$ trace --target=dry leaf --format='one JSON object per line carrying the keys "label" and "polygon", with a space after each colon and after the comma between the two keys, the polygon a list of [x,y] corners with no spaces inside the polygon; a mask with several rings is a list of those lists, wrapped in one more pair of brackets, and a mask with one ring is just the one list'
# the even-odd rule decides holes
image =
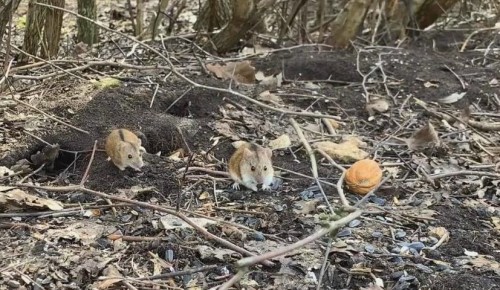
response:
{"label": "dry leaf", "polygon": [[259,94],[258,100],[261,100],[267,102],[276,104],[280,104],[282,103],[282,99],[278,96],[269,92],[268,90],[265,91]]}
{"label": "dry leaf", "polygon": [[255,67],[251,66],[251,62],[247,60],[240,62],[229,62],[222,66],[217,64],[206,64],[207,69],[215,74],[219,78],[224,79],[233,79],[236,83],[249,84],[254,84],[256,80],[255,77]]}
{"label": "dry leaf", "polygon": [[324,118],[323,120],[324,122],[329,124],[329,125],[335,129],[336,129],[340,128],[340,124],[335,120],[334,119]]}
{"label": "dry leaf", "polygon": [[311,199],[313,200],[303,201],[302,200],[295,203],[297,208],[292,210],[297,214],[301,214],[306,215],[310,213],[315,211],[316,207],[320,200],[321,199]]}
{"label": "dry leaf", "polygon": [[449,232],[446,228],[442,227],[431,227],[429,231],[429,233],[430,235],[439,239],[440,239],[445,236],[448,237],[444,240],[447,241],[449,238]]}
{"label": "dry leaf", "polygon": [[107,277],[114,277],[112,278],[106,279],[98,283],[98,289],[106,289],[118,282],[122,281],[123,279],[121,274],[118,270],[114,265],[110,264],[103,271],[103,275]]}
{"label": "dry leaf", "polygon": [[9,176],[14,175],[14,171],[13,171],[8,168],[4,166],[0,166],[0,175],[1,177],[5,177]]}
{"label": "dry leaf", "polygon": [[458,93],[455,92],[448,96],[444,97],[440,99],[438,99],[438,102],[445,104],[451,104],[456,102],[463,98],[466,94],[466,92]]}
{"label": "dry leaf", "polygon": [[286,134],[284,134],[269,142],[269,145],[272,150],[288,148],[291,144],[291,141],[288,135]]}
{"label": "dry leaf", "polygon": [[333,158],[337,160],[342,162],[349,163],[353,162],[367,158],[369,154],[363,150],[358,147],[361,144],[363,144],[359,139],[355,138],[351,138],[344,142],[339,144],[330,141],[316,142],[312,146],[323,151]]}
{"label": "dry leaf", "polygon": [[484,270],[490,270],[494,272],[498,275],[500,275],[500,263],[494,260],[490,260],[491,258],[487,256],[483,255],[480,255],[475,258],[470,260],[469,263],[475,267],[480,268]]}
{"label": "dry leaf", "polygon": [[221,227],[221,230],[226,236],[231,237],[231,240],[236,239],[242,241],[246,240],[246,234],[242,231],[236,227],[231,225],[225,224],[224,223]]}
{"label": "dry leaf", "polygon": [[375,99],[377,100],[370,101],[370,102],[366,104],[366,109],[369,114],[370,117],[372,117],[376,114],[374,113],[383,113],[389,110],[389,103],[387,100],[383,99]]}
{"label": "dry leaf", "polygon": [[232,129],[228,123],[217,121],[215,124],[214,128],[216,131],[218,133],[233,140],[239,140],[239,138],[236,134]]}
{"label": "dry leaf", "polygon": [[47,199],[32,195],[29,194],[19,189],[15,189],[7,192],[0,193],[0,205],[17,207],[20,208],[50,209],[55,211],[60,210],[64,208],[62,203],[51,199]]}
{"label": "dry leaf", "polygon": [[219,248],[214,249],[214,248],[204,245],[200,245],[194,248],[199,252],[201,260],[204,260],[216,258],[220,261],[226,261],[223,256],[230,256],[236,253],[235,252],[235,251],[229,249]]}
{"label": "dry leaf", "polygon": [[436,146],[438,147],[442,144],[433,126],[430,122],[426,122],[428,123],[420,129],[414,133],[412,137],[406,140],[407,146],[412,150],[418,150]]}
{"label": "dry leaf", "polygon": [[200,200],[205,200],[210,198],[210,196],[209,192],[205,191],[203,192],[202,192],[198,198]]}
{"label": "dry leaf", "polygon": [[424,87],[426,88],[435,87],[439,87],[439,85],[431,82],[429,81],[428,81],[424,83]]}
{"label": "dry leaf", "polygon": [[257,54],[261,54],[263,58],[269,54],[266,52],[270,52],[273,49],[269,48],[260,46],[262,45],[257,44],[252,47],[244,47],[239,54],[239,56],[245,56]]}

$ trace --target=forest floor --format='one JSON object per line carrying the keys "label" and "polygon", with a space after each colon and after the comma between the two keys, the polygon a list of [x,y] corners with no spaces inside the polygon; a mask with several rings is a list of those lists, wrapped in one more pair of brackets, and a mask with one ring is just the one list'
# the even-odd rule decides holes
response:
{"label": "forest floor", "polygon": [[[258,255],[296,242],[321,229],[318,219],[329,210],[311,172],[311,161],[289,119],[293,117],[314,149],[320,141],[340,142],[355,135],[361,142],[360,149],[379,162],[389,180],[365,204],[362,216],[340,230],[334,238],[324,238],[272,260],[275,266],[255,265],[238,284],[245,289],[316,289],[328,242],[331,241],[321,289],[378,289],[372,283],[383,281],[384,289],[500,289],[500,175],[496,173],[500,142],[496,120],[499,116],[500,56],[497,51],[455,52],[468,35],[450,32],[425,35],[398,48],[375,47],[354,51],[330,51],[321,46],[302,46],[235,56],[232,60],[206,56],[202,59],[186,52],[190,47],[174,40],[166,44],[178,71],[197,83],[227,91],[195,87],[164,69],[151,68],[138,70],[98,66],[97,70],[76,71],[77,78],[62,75],[39,82],[21,76],[47,75],[52,68],[45,66],[29,70],[12,70],[11,75],[21,84],[13,94],[46,114],[12,100],[10,95],[2,96],[3,136],[0,150],[1,192],[6,194],[0,201],[0,248],[0,289],[87,289],[91,286],[112,289],[172,289],[207,289],[226,282],[237,270],[234,264],[244,255],[208,238],[173,215],[137,204],[112,199],[118,197],[174,210],[176,206],[200,228]],[[189,165],[226,172],[227,161],[233,152],[232,141],[245,140],[265,145],[283,135],[289,136],[292,145],[272,151],[278,183],[271,192],[232,189],[229,178],[193,169],[184,174],[189,149],[195,156]],[[141,172],[117,170],[101,149],[108,130],[120,127],[141,131],[146,137],[145,166]],[[335,208],[342,206],[336,187],[342,172],[316,153],[318,173],[329,202]],[[429,122],[438,134],[439,146],[425,150],[410,150],[405,142]],[[61,146],[52,168],[33,165],[33,155],[47,146],[45,142]],[[333,135],[319,118],[285,115],[278,110],[319,113],[338,117]],[[365,92],[390,106],[370,117],[365,107]],[[111,201],[81,189],[71,190],[64,186],[79,184],[85,174],[85,188],[111,195]],[[147,63],[144,51],[130,59],[139,67],[162,62],[153,56]],[[100,87],[104,82],[88,82],[104,74],[121,80],[118,85]],[[226,70],[226,79],[217,78],[212,72],[230,63],[237,63],[237,69]],[[233,90],[280,110],[266,109],[228,91]],[[75,130],[48,117],[48,113],[87,133]],[[345,190],[350,205],[361,198]],[[253,81],[257,71],[268,77],[264,80]],[[354,160],[336,160],[347,169]],[[109,48],[109,55],[119,55],[121,49]],[[91,159],[95,140],[98,149]],[[153,275],[172,273],[159,279]],[[152,45],[161,50],[161,41]],[[175,273],[193,269],[190,274]],[[243,84],[249,78],[254,84]]]}

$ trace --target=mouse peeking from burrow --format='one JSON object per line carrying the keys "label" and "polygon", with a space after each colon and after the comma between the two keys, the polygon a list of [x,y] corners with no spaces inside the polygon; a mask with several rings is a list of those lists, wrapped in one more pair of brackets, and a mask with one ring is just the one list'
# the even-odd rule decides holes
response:
{"label": "mouse peeking from burrow", "polygon": [[258,191],[257,185],[262,183],[262,190],[270,190],[274,180],[274,170],[272,164],[272,150],[269,148],[265,148],[255,144],[242,141],[233,143],[233,146],[237,148],[229,160],[228,168],[229,174],[234,181],[232,188],[238,190],[240,185],[241,184],[254,191]]}
{"label": "mouse peeking from burrow", "polygon": [[142,154],[147,152],[142,145],[142,140],[137,135],[130,131],[124,128],[112,130],[106,139],[105,150],[108,156],[108,161],[111,160],[120,170],[124,171],[126,167],[131,167],[139,172],[144,165]]}

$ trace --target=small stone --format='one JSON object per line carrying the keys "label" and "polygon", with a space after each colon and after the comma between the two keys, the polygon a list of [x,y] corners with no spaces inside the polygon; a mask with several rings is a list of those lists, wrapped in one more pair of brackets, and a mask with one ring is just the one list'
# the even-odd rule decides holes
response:
{"label": "small stone", "polygon": [[320,190],[318,186],[313,186],[306,189],[299,193],[299,194],[303,200],[309,200],[314,198],[317,192],[320,192]]}
{"label": "small stone", "polygon": [[398,256],[394,256],[390,258],[389,261],[396,264],[404,264],[404,262],[402,258]]}
{"label": "small stone", "polygon": [[361,224],[361,221],[357,219],[355,219],[351,221],[348,226],[352,228],[356,227]]}
{"label": "small stone", "polygon": [[19,282],[14,280],[9,280],[7,283],[7,284],[9,287],[17,289],[18,288],[21,286]]}
{"label": "small stone", "polygon": [[439,271],[446,271],[450,270],[450,266],[445,264],[439,264],[436,266],[436,270]]}
{"label": "small stone", "polygon": [[432,269],[424,265],[420,264],[416,264],[415,267],[425,273],[430,274],[434,272]]}
{"label": "small stone", "polygon": [[386,199],[377,197],[378,196],[371,196],[370,198],[369,196],[369,201],[370,201],[380,206],[384,206],[386,203]]}
{"label": "small stone", "polygon": [[174,253],[172,249],[167,249],[165,253],[165,258],[168,262],[172,262],[174,259]]}
{"label": "small stone", "polygon": [[375,248],[374,246],[370,244],[366,244],[364,248],[365,248],[365,250],[369,253],[373,253],[375,252]]}
{"label": "small stone", "polygon": [[406,236],[406,232],[402,230],[397,230],[395,233],[395,237],[398,238],[402,238]]}
{"label": "small stone", "polygon": [[121,221],[127,223],[125,222],[129,222],[132,218],[132,215],[131,214],[127,214],[121,217]]}
{"label": "small stone", "polygon": [[254,240],[259,241],[264,241],[266,239],[263,233],[261,232],[253,232],[249,234],[248,237]]}
{"label": "small stone", "polygon": [[350,236],[352,235],[352,231],[348,228],[344,228],[344,229],[340,231],[337,233],[337,237],[345,237]]}
{"label": "small stone", "polygon": [[274,176],[273,181],[271,185],[271,189],[273,190],[277,190],[281,187],[283,183],[283,179],[276,177],[275,178]]}
{"label": "small stone", "polygon": [[273,206],[275,211],[279,212],[283,211],[286,207],[284,205],[280,204],[274,204],[274,206]]}
{"label": "small stone", "polygon": [[420,252],[425,246],[422,242],[414,242],[412,243],[411,243],[407,246],[409,247],[416,250],[416,251]]}
{"label": "small stone", "polygon": [[399,254],[401,252],[401,248],[399,247],[395,247],[391,249],[390,252],[392,253]]}
{"label": "small stone", "polygon": [[376,238],[380,238],[383,237],[383,233],[382,233],[378,231],[374,231],[372,234],[372,237]]}
{"label": "small stone", "polygon": [[398,272],[394,272],[390,274],[391,279],[396,280],[397,280],[406,273],[403,272],[405,271],[396,271]]}

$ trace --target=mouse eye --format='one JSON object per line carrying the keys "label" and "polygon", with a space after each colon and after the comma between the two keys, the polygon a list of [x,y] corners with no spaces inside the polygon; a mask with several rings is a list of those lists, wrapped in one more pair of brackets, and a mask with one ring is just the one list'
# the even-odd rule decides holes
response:
{"label": "mouse eye", "polygon": [[251,169],[253,171],[255,171],[256,167],[255,169],[255,166],[252,166]]}
{"label": "mouse eye", "polygon": [[129,159],[132,159],[133,156],[130,154],[128,156]]}
{"label": "mouse eye", "polygon": [[267,171],[267,166],[264,166],[263,170],[264,168],[264,171]]}

